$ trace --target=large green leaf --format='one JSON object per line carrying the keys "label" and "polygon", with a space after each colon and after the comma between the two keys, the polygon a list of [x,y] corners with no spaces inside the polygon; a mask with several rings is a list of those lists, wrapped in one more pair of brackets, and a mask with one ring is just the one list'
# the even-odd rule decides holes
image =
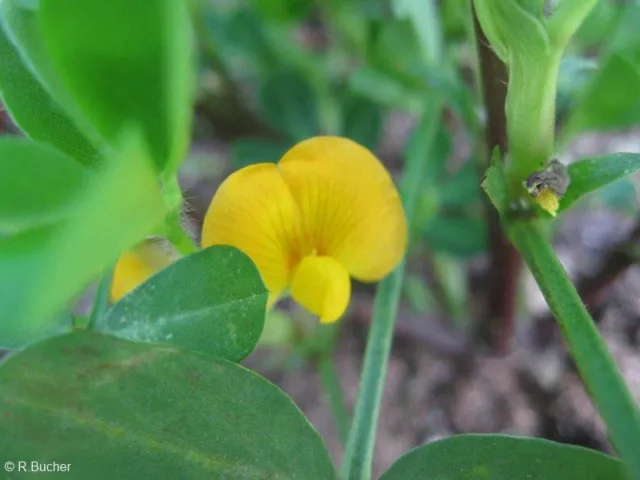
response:
{"label": "large green leaf", "polygon": [[580,160],[569,165],[568,171],[571,182],[564,197],[560,200],[560,211],[567,209],[576,201],[583,196],[622,178],[640,171],[640,154],[632,153],[618,153],[600,157],[590,158]]}
{"label": "large green leaf", "polygon": [[579,447],[560,444],[540,439],[514,437],[498,435],[479,435],[470,434],[455,436],[415,448],[397,460],[387,472],[382,476],[380,480],[400,480],[426,478],[442,480],[624,480],[628,478],[624,465],[621,461],[598,452]]}
{"label": "large green leaf", "polygon": [[162,270],[116,303],[108,313],[96,322],[96,330],[137,341],[169,343],[210,354],[233,361],[238,361],[246,357],[256,346],[263,328],[268,293],[254,264],[245,254],[230,246],[214,246],[188,256]]}
{"label": "large green leaf", "polygon": [[2,63],[0,70],[0,98],[14,121],[26,134],[35,139],[50,144],[67,153],[83,163],[92,164],[99,160],[96,150],[76,127],[70,118],[42,86],[26,66],[15,47],[11,42],[0,24],[0,56]]}
{"label": "large green leaf", "polygon": [[46,48],[37,17],[40,6],[40,0],[27,1],[21,0],[1,0],[0,5],[0,18],[8,38],[14,45],[25,65],[48,93],[61,107],[90,143],[102,149],[104,142],[93,126],[82,113],[77,104],[73,95],[66,89],[54,67]]}
{"label": "large green leaf", "polygon": [[277,71],[267,78],[260,88],[259,96],[261,114],[273,127],[278,129],[294,140],[299,141],[317,134],[319,130],[318,109],[314,90],[306,79],[292,70]]}
{"label": "large green leaf", "polygon": [[90,178],[86,169],[80,164],[61,152],[49,146],[17,137],[0,137],[0,235],[36,227],[43,224],[54,223],[68,217],[72,214],[78,194]]}
{"label": "large green leaf", "polygon": [[277,387],[247,369],[223,360],[170,346],[142,344],[88,332],[79,332],[47,340],[7,359],[0,367],[0,449],[4,459],[70,463],[69,479],[105,479],[136,480],[148,478],[186,479],[334,479],[335,475],[329,456],[319,436],[292,401]]}
{"label": "large green leaf", "polygon": [[38,18],[48,54],[65,87],[73,96],[83,113],[103,136],[111,142],[116,140],[124,122],[139,122],[158,170],[174,172],[186,153],[189,138],[193,72],[189,10],[189,2],[170,0],[149,0],[132,2],[128,0],[112,0],[105,2],[78,0],[48,0],[41,3]]}
{"label": "large green leaf", "polygon": [[121,146],[114,149],[103,170],[97,173],[76,198],[74,211],[67,219],[47,227],[26,231],[17,236],[0,238],[0,309],[4,318],[0,324],[0,346],[15,348],[52,333],[52,319],[58,311],[123,251],[151,232],[164,217],[165,209],[159,185],[148,153],[140,136],[130,132],[122,137]]}

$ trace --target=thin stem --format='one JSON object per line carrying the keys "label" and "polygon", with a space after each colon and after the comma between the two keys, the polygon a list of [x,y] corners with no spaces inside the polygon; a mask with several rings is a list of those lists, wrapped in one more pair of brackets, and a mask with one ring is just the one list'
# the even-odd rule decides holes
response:
{"label": "thin stem", "polygon": [[[517,252],[508,241],[502,229],[498,214],[487,198],[484,205],[489,228],[489,239],[490,263],[486,286],[482,289],[483,305],[482,320],[478,327],[478,332],[484,341],[497,353],[508,353],[514,329],[516,309],[516,297],[517,283],[522,263]],[[481,77],[482,93],[487,114],[485,137],[487,152],[485,170],[488,165],[493,149],[497,146],[503,156],[508,152],[507,125],[505,106],[507,93],[508,73],[505,64],[497,57],[481,27],[474,9],[473,16]]]}
{"label": "thin stem", "polygon": [[[382,394],[393,335],[395,321],[403,279],[405,262],[402,261],[395,271],[380,282],[375,299],[373,317],[366,348],[362,375],[354,419],[349,434],[344,461],[341,472],[343,478],[351,480],[367,480],[371,478],[372,460]],[[410,224],[416,205],[421,183],[441,116],[441,99],[431,98],[426,108],[418,133],[416,146],[408,157],[407,166],[401,191],[407,220]]]}
{"label": "thin stem", "polygon": [[563,335],[580,374],[609,430],[613,443],[627,464],[635,479],[640,479],[640,456],[638,450],[640,443],[640,412],[628,390],[604,342],[579,296],[548,242],[536,224],[521,221],[513,223],[509,228],[510,237],[529,267],[561,329]]}
{"label": "thin stem", "polygon": [[346,443],[349,427],[350,420],[344,402],[341,388],[339,382],[339,378],[335,370],[335,365],[332,357],[331,352],[326,352],[318,359],[317,364],[321,379],[323,388],[328,400],[330,410],[332,414],[339,437],[343,445]]}
{"label": "thin stem", "polygon": [[92,310],[90,316],[89,322],[86,327],[88,330],[92,330],[98,320],[108,309],[109,303],[110,290],[114,271],[114,267],[110,267],[105,272],[99,282],[94,299]]}

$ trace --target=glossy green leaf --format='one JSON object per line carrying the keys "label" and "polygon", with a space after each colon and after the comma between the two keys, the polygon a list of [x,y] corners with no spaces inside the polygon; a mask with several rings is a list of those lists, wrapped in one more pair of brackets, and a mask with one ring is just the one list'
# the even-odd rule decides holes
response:
{"label": "glossy green leaf", "polygon": [[376,149],[379,140],[382,133],[384,120],[383,111],[380,105],[368,99],[359,96],[351,95],[344,103],[342,115],[342,135],[372,150]]}
{"label": "glossy green leaf", "polygon": [[0,68],[0,99],[16,124],[28,135],[32,138],[52,145],[88,165],[96,163],[98,159],[98,155],[95,149],[83,134],[76,127],[68,115],[43,87],[24,63],[15,46],[11,43],[0,23],[0,58],[2,58],[2,68]]}
{"label": "glossy green leaf", "polygon": [[0,141],[0,235],[14,232],[56,222],[69,217],[73,212],[78,194],[90,178],[86,168],[63,153],[47,145],[16,137],[2,137]]}
{"label": "glossy green leaf", "polygon": [[317,134],[319,130],[318,109],[315,93],[307,80],[300,75],[293,71],[286,70],[276,72],[267,78],[260,88],[259,96],[260,102],[260,111],[263,118],[275,128],[288,135],[291,139],[299,141]]}
{"label": "glossy green leaf", "polygon": [[569,165],[568,171],[571,182],[564,197],[560,200],[560,211],[567,209],[576,201],[583,196],[622,178],[640,171],[640,154],[632,153],[618,153],[600,157],[590,158],[580,160]]}
{"label": "glossy green leaf", "polygon": [[480,254],[486,250],[486,242],[487,232],[485,219],[473,217],[458,217],[441,215],[431,219],[423,229],[423,237],[428,246],[434,251],[452,254],[461,257],[466,257]]}
{"label": "glossy green leaf", "polygon": [[605,62],[579,97],[567,123],[567,135],[571,136],[585,131],[598,130],[607,130],[626,127],[640,123],[640,68],[619,55],[612,55]]}
{"label": "glossy green leaf", "polygon": [[336,478],[330,458],[318,434],[291,400],[277,387],[249,370],[227,361],[166,345],[141,344],[90,332],[79,332],[47,340],[8,358],[0,367],[0,426],[0,449],[3,459],[70,463],[70,473],[62,474],[71,479],[105,479],[136,480],[148,478],[231,479],[267,478],[328,480]]}
{"label": "glossy green leaf", "polygon": [[603,339],[565,271],[539,226],[532,222],[519,221],[510,223],[507,233],[512,243],[521,254],[538,285],[551,311],[559,323],[562,334],[578,371],[607,428],[613,444],[627,464],[634,478],[640,478],[640,457],[637,452],[640,441],[640,411]]}
{"label": "glossy green leaf", "polygon": [[135,122],[139,124],[158,170],[173,172],[185,156],[189,140],[193,73],[189,8],[189,2],[168,0],[148,0],[140,2],[117,0],[98,2],[79,0],[48,0],[41,3],[38,18],[48,53],[65,86],[73,95],[83,113],[109,142],[117,140],[123,122]]}
{"label": "glossy green leaf", "polygon": [[234,167],[238,168],[257,163],[274,162],[278,162],[287,150],[292,146],[287,143],[260,138],[243,138],[232,142],[230,149],[230,158]]}
{"label": "glossy green leaf", "polygon": [[0,324],[0,346],[15,348],[48,335],[51,331],[52,317],[108,265],[115,261],[120,253],[151,232],[164,217],[165,209],[159,185],[148,153],[139,135],[129,131],[105,163],[105,168],[97,173],[76,198],[74,211],[66,220],[35,230],[26,231],[17,236],[0,238],[0,309],[3,313],[3,320]]}
{"label": "glossy green leaf", "polygon": [[627,473],[621,461],[598,452],[580,447],[560,444],[540,439],[497,435],[484,435],[469,434],[454,436],[418,447],[405,454],[382,476],[380,480],[400,480],[426,478],[442,480],[593,480],[627,480]]}
{"label": "glossy green leaf", "polygon": [[188,256],[165,268],[123,298],[110,309],[108,313],[97,321],[94,330],[141,342],[170,343],[232,361],[242,360],[251,352],[257,343],[263,328],[268,293],[254,264],[245,254],[230,246],[214,246]]}

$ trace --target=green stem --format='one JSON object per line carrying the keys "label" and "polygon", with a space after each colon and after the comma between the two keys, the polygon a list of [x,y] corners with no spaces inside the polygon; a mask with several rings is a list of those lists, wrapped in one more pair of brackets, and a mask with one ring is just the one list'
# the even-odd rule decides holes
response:
{"label": "green stem", "polygon": [[520,191],[522,182],[535,171],[540,170],[553,155],[554,151],[555,109],[556,87],[561,56],[561,52],[551,54],[546,58],[537,58],[535,62],[527,58],[512,58],[509,69],[509,84],[505,107],[507,120],[507,130],[511,160],[508,172],[509,182],[514,193]]}
{"label": "green stem", "polygon": [[346,443],[349,427],[350,419],[345,407],[341,388],[339,382],[339,378],[335,370],[335,367],[331,352],[327,352],[318,359],[317,366],[319,370],[324,391],[326,394],[329,402],[329,406],[341,441],[343,445]]}
{"label": "green stem", "polygon": [[574,287],[552,249],[537,225],[529,222],[516,222],[509,227],[509,236],[529,267],[561,329],[565,340],[581,376],[609,430],[614,445],[627,464],[635,479],[640,479],[640,412],[628,390],[604,342]]}
{"label": "green stem", "polygon": [[[349,433],[344,461],[341,472],[342,478],[352,480],[367,480],[371,478],[371,466],[382,393],[386,375],[396,316],[404,273],[405,262],[403,261],[393,272],[380,282],[375,299],[373,316],[365,353],[362,377],[352,425]],[[425,169],[441,116],[441,99],[432,98],[427,106],[420,126],[417,131],[417,141],[409,154],[401,192],[407,219],[410,225],[413,215]]]}
{"label": "green stem", "polygon": [[110,267],[105,272],[99,282],[94,299],[92,310],[90,316],[89,322],[86,327],[89,331],[93,329],[98,319],[108,310],[110,291],[113,275],[114,267]]}

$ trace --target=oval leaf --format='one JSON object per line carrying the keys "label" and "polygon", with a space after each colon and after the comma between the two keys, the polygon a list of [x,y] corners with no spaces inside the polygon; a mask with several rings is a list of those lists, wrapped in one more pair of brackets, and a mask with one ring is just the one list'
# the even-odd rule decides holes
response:
{"label": "oval leaf", "polygon": [[566,210],[577,200],[581,197],[617,180],[640,171],[640,154],[634,153],[618,153],[600,157],[583,159],[573,163],[568,166],[568,171],[571,182],[564,197],[560,200],[560,211]]}
{"label": "oval leaf", "polygon": [[24,64],[18,52],[7,36],[4,30],[0,24],[0,58],[2,58],[2,68],[0,68],[0,98],[14,121],[26,134],[35,139],[52,145],[69,154],[78,160],[88,165],[93,164],[98,160],[98,154],[88,140],[83,136],[60,106],[46,91]]}
{"label": "oval leaf", "polygon": [[36,460],[69,464],[70,478],[95,480],[161,478],[292,479],[305,478],[321,480],[336,478],[331,461],[320,437],[293,402],[277,387],[247,369],[226,361],[169,346],[136,343],[90,332],[79,332],[50,339],[8,358],[0,367],[0,450],[5,460]]}
{"label": "oval leaf", "polygon": [[21,138],[3,137],[0,141],[0,235],[38,226],[47,223],[55,223],[71,215],[78,195],[90,177],[82,165],[51,147]]}
{"label": "oval leaf", "polygon": [[171,0],[148,0],[137,2],[126,0],[111,0],[107,3],[81,0],[48,0],[41,2],[38,17],[47,52],[66,89],[72,94],[80,109],[102,135],[111,142],[117,138],[123,122],[130,121],[140,124],[158,170],[175,170],[184,157],[189,137],[193,70],[192,66],[191,35],[188,2]]}
{"label": "oval leaf", "polygon": [[170,343],[217,356],[232,361],[238,361],[246,357],[256,345],[263,329],[268,293],[255,266],[249,257],[234,247],[226,246],[213,246],[186,257],[160,271],[113,306],[107,314],[96,322],[97,330],[133,340],[148,342]]}
{"label": "oval leaf", "polygon": [[397,460],[387,472],[382,476],[380,480],[400,480],[424,478],[431,478],[441,480],[514,480],[518,479],[537,480],[624,480],[628,478],[624,464],[618,460],[595,451],[579,447],[561,444],[539,439],[494,435],[465,434],[451,437],[415,448]]}

